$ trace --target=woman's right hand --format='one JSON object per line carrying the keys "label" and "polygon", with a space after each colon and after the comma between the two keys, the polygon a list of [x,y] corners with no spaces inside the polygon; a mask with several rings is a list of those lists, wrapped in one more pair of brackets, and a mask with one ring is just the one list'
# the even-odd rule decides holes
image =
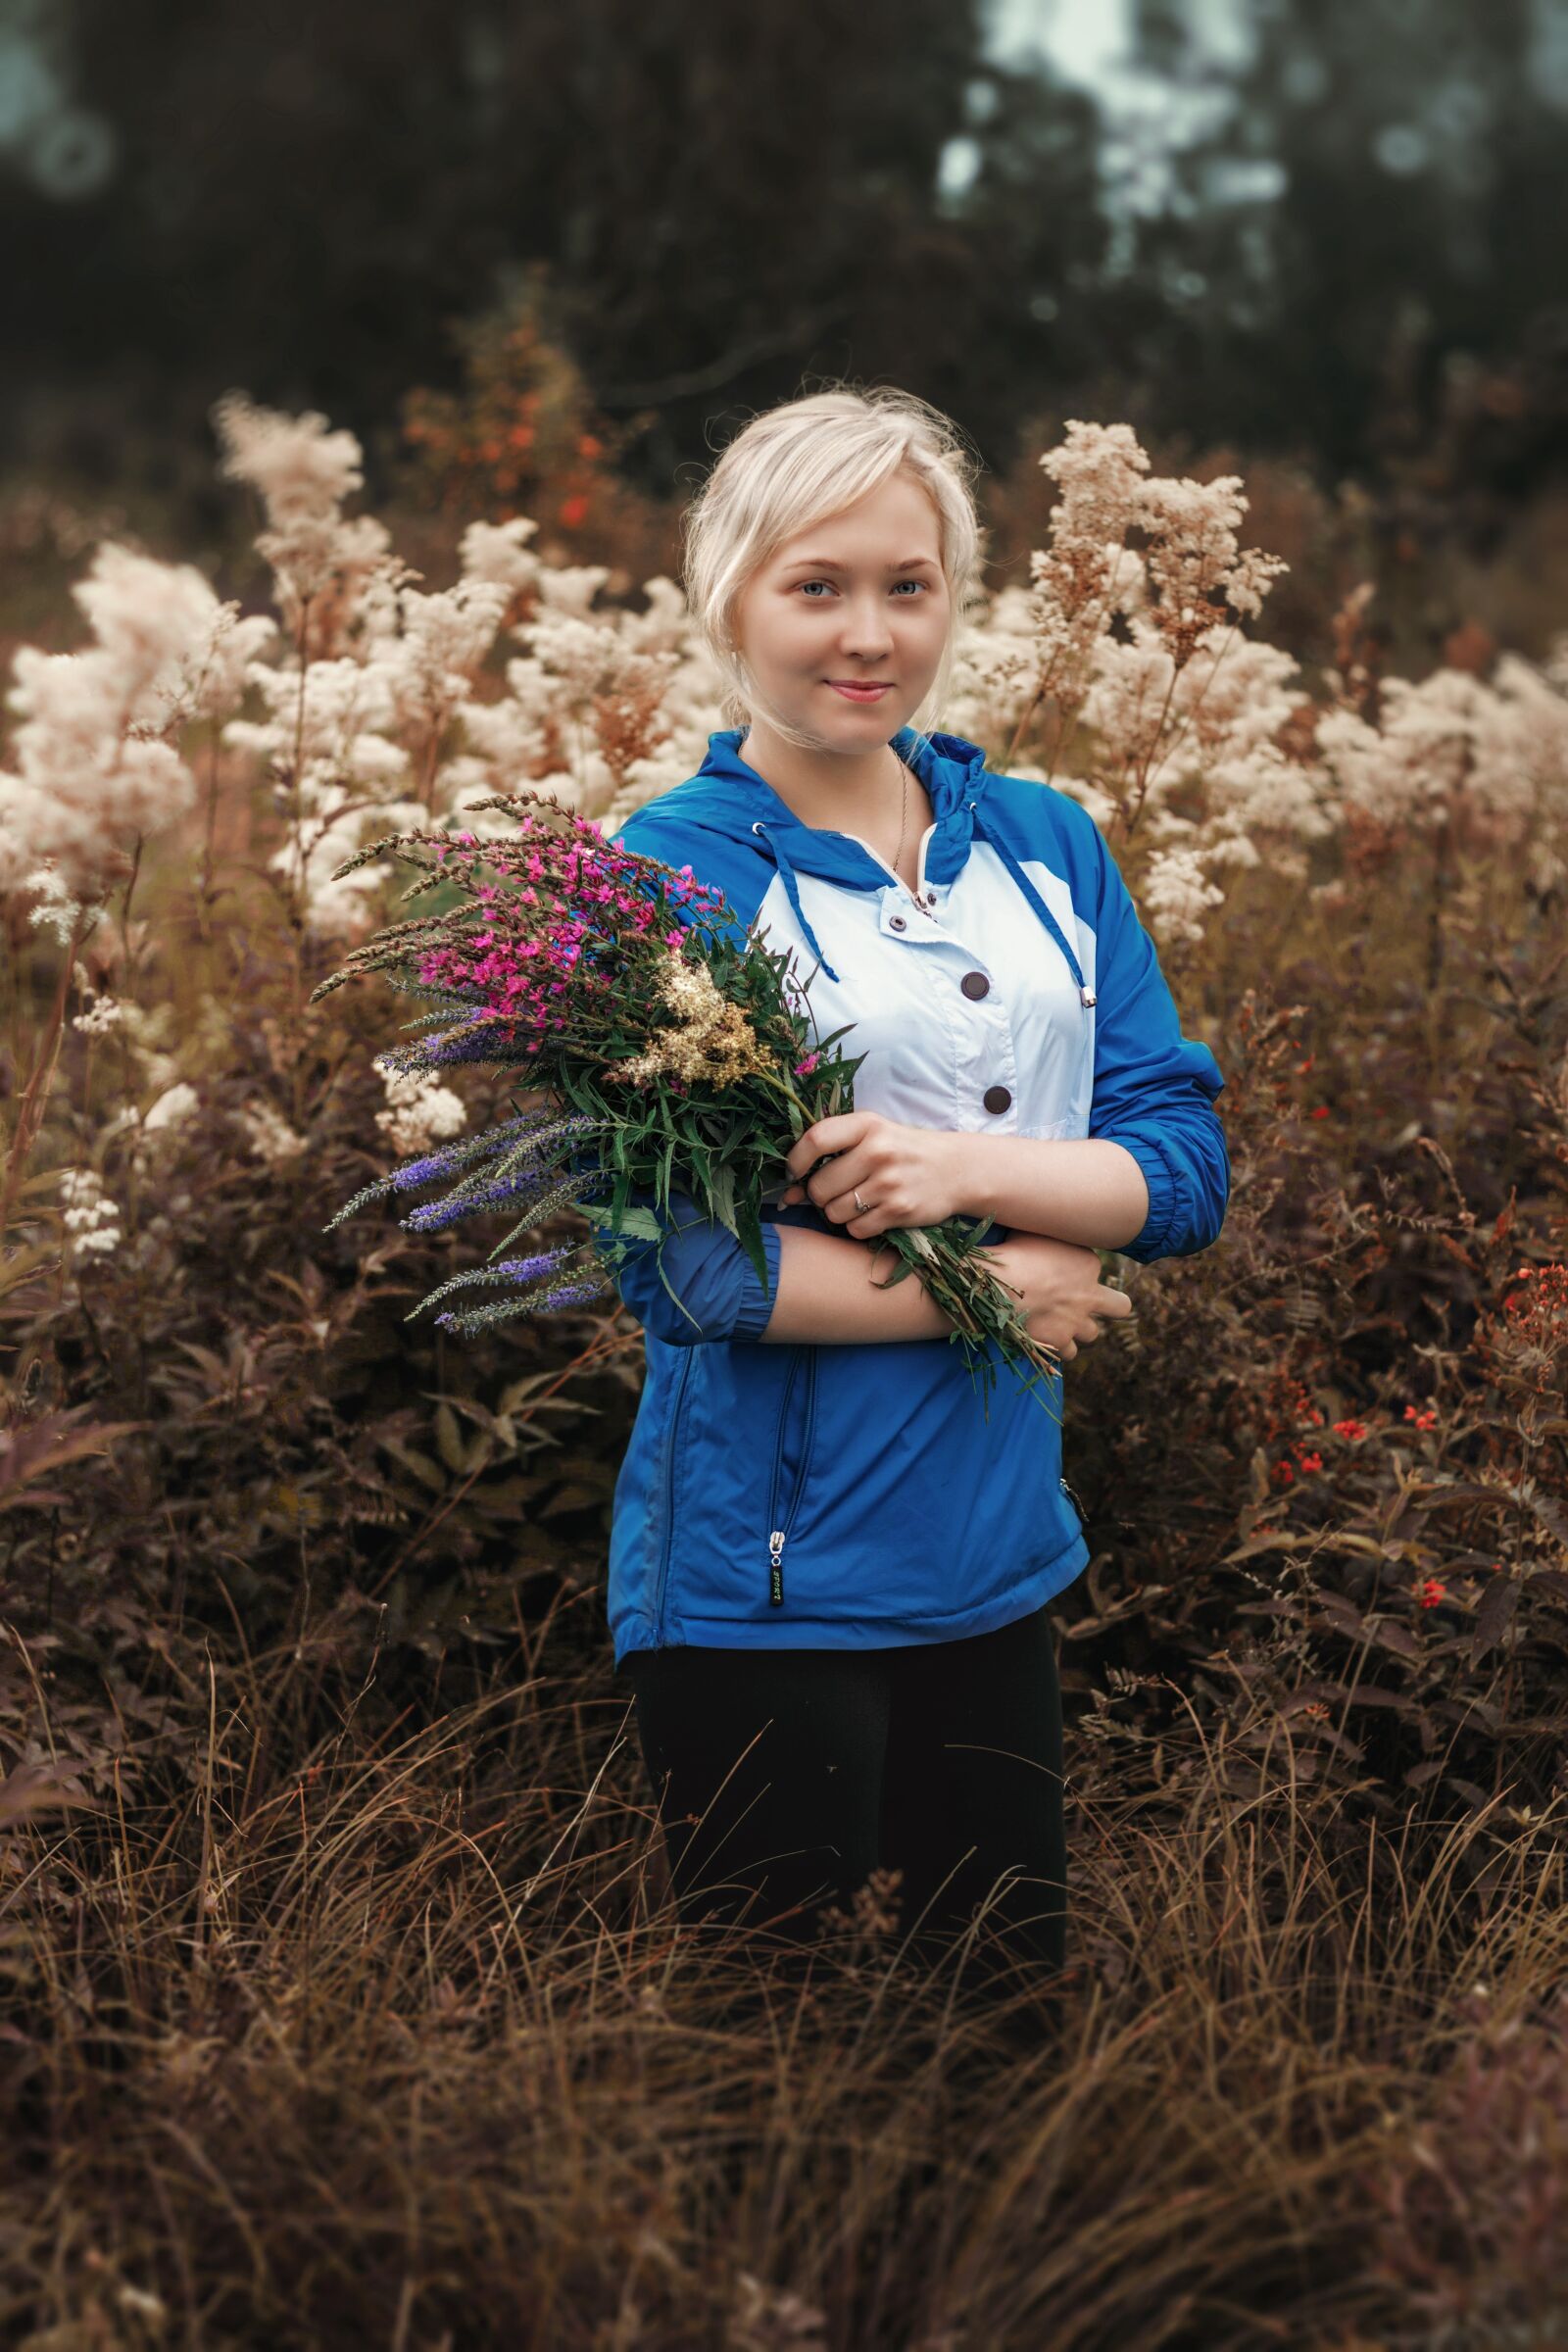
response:
{"label": "woman's right hand", "polygon": [[1131,1298],[1102,1281],[1102,1259],[1096,1250],[1045,1236],[1016,1232],[1005,1242],[980,1250],[995,1275],[1020,1295],[1016,1302],[1032,1337],[1052,1347],[1064,1359],[1072,1359],[1079,1347],[1102,1337],[1104,1323],[1133,1314]]}

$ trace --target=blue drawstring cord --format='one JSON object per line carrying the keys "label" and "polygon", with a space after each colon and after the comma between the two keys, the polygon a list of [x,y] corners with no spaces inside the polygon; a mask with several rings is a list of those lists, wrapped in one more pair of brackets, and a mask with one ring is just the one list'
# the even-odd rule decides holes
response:
{"label": "blue drawstring cord", "polygon": [[[966,805],[974,816],[974,832],[990,843],[1027,901],[1061,949],[1079,991],[1081,1004],[1087,1007],[1097,1004],[1096,991],[1088,985],[1076,954],[1051,910],[1029,879],[1007,843],[987,826],[977,802],[971,799]],[[825,974],[836,983],[839,977],[827,960],[802,906],[795,870],[782,844],[775,839],[764,820],[754,820],[751,831],[766,839],[785,886],[787,896],[803,935]]]}
{"label": "blue drawstring cord", "polygon": [[839,976],[828,962],[803,909],[794,869],[787,854],[779,842],[775,841],[763,820],[755,820],[752,827],[753,833],[762,835],[773,855],[784,884],[790,904],[805,938],[828,978],[837,984]]}
{"label": "blue drawstring cord", "polygon": [[974,830],[991,844],[1026,898],[1061,948],[1079,990],[1081,1004],[1092,1007],[1097,1002],[1096,991],[1086,983],[1078,958],[1052,912],[1030,881],[1007,844],[986,825],[977,801],[971,800],[966,804],[974,815]]}

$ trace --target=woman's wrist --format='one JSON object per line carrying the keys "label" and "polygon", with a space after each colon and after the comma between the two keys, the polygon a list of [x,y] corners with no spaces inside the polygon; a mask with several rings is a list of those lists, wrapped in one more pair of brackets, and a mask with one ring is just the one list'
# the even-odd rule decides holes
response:
{"label": "woman's wrist", "polygon": [[971,1135],[954,1131],[949,1135],[954,1153],[951,1191],[959,1214],[988,1217],[1000,1227],[1102,1250],[1119,1250],[1141,1233],[1150,1213],[1150,1191],[1144,1171],[1133,1152],[1110,1138],[1031,1138],[1012,1135]]}
{"label": "woman's wrist", "polygon": [[948,1213],[972,1218],[983,1216],[996,1218],[997,1180],[1000,1172],[994,1147],[1001,1138],[959,1130],[943,1130],[941,1140],[948,1160],[947,1189],[952,1205]]}

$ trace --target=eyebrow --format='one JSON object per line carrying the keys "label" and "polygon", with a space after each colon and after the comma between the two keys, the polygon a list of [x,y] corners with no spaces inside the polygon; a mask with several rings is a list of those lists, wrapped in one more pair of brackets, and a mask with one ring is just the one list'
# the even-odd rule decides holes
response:
{"label": "eyebrow", "polygon": [[[832,559],[818,558],[799,559],[784,567],[787,571],[802,568],[826,569],[845,571],[851,567]],[[902,572],[924,566],[936,567],[934,559],[916,557],[886,567],[890,572]]]}

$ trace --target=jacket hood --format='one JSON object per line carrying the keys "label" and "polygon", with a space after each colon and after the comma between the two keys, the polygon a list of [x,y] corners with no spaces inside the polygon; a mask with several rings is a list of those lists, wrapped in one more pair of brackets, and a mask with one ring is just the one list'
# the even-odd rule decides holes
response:
{"label": "jacket hood", "polygon": [[[740,727],[714,732],[698,772],[664,799],[672,810],[677,803],[682,820],[735,839],[749,837],[782,867],[786,864],[849,888],[877,889],[889,882],[888,869],[849,834],[805,824],[741,755],[743,731]],[[982,798],[988,781],[983,749],[944,732],[926,735],[906,725],[889,739],[892,747],[917,776],[931,801],[936,829],[927,855],[926,871],[935,882],[949,880],[962,867],[973,829],[972,806]]]}
{"label": "jacket hood", "polygon": [[[659,799],[658,807],[689,825],[743,844],[768,857],[776,867],[805,939],[830,980],[839,978],[802,906],[796,869],[850,889],[873,892],[889,886],[890,870],[854,836],[805,824],[740,754],[741,727],[711,733],[706,757],[696,774]],[[975,837],[989,840],[1063,952],[1082,990],[1085,985],[1075,953],[1020,865],[1003,831],[988,820],[986,802],[991,779],[981,747],[941,731],[927,735],[906,725],[888,741],[916,775],[931,800],[934,827],[921,868],[929,886],[946,886],[961,872]]]}

